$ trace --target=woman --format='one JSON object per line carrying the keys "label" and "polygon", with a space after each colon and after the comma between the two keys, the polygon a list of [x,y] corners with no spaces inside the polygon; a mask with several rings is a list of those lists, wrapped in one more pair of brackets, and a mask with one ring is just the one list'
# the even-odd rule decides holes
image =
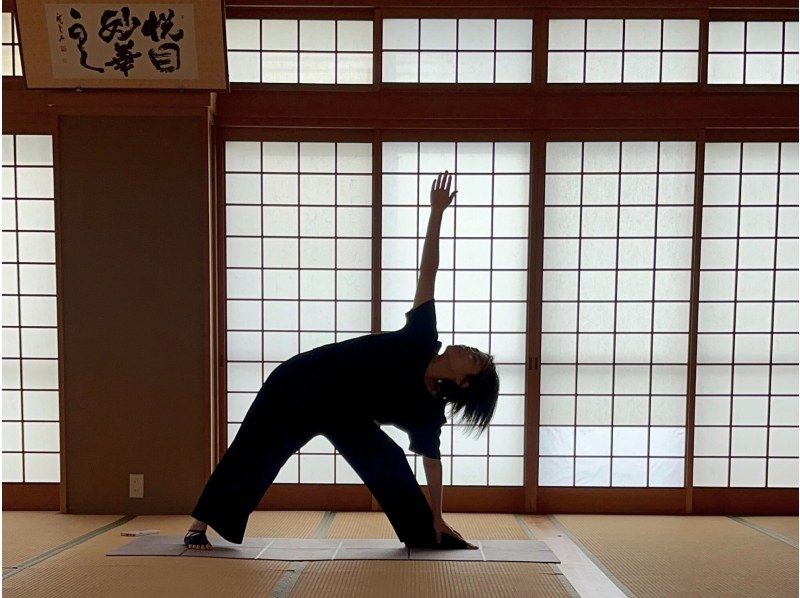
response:
{"label": "woman", "polygon": [[[452,177],[446,170],[433,181],[430,195],[431,209],[413,308],[406,313],[406,326],[396,331],[376,333],[318,347],[288,359],[270,374],[250,407],[235,438],[213,472],[191,514],[194,519],[183,542],[191,549],[212,549],[205,534],[208,524],[229,542],[242,543],[248,518],[288,458],[317,434],[324,434],[357,472],[381,506],[399,538],[407,547],[452,548],[476,548],[443,520],[440,448],[439,441],[446,403],[451,405],[451,416],[461,412],[461,421],[482,433],[492,419],[500,386],[492,356],[467,345],[450,345],[440,356],[434,300],[434,284],[439,262],[438,247],[442,215],[458,192],[450,193]],[[411,451],[422,455],[432,504],[427,501],[405,457],[404,452],[378,425],[391,423],[409,434]]]}

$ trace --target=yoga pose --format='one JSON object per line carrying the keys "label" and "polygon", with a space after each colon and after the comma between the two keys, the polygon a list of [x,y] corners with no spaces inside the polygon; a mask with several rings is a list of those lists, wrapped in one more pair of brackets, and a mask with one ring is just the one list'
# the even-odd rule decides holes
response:
{"label": "yoga pose", "polygon": [[[241,544],[248,519],[288,458],[317,434],[325,435],[353,468],[381,506],[400,540],[409,547],[448,548],[476,548],[445,522],[442,516],[442,480],[440,436],[445,404],[451,404],[450,416],[460,412],[460,421],[482,434],[492,419],[500,388],[493,356],[466,345],[451,345],[440,355],[434,300],[434,284],[439,262],[438,246],[442,216],[458,192],[450,193],[452,177],[446,170],[432,182],[430,196],[431,208],[413,308],[406,313],[406,325],[399,330],[370,334],[302,352],[281,364],[268,376],[250,407],[235,438],[212,473],[191,515],[194,519],[183,542],[191,549],[212,549],[205,534],[208,524],[227,541]],[[378,425],[391,423],[410,435],[409,451],[422,455],[430,497],[430,505],[407,462],[404,452]]]}

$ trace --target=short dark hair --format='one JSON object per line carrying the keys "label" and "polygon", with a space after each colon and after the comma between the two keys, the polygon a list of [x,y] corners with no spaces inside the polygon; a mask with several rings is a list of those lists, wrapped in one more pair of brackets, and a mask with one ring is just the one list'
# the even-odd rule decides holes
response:
{"label": "short dark hair", "polygon": [[494,362],[494,356],[489,354],[489,359],[480,373],[467,377],[468,385],[465,389],[457,385],[454,381],[447,379],[437,380],[436,390],[438,396],[450,404],[450,420],[457,413],[461,413],[460,423],[471,427],[477,431],[478,438],[488,426],[494,414],[499,394],[499,379]]}

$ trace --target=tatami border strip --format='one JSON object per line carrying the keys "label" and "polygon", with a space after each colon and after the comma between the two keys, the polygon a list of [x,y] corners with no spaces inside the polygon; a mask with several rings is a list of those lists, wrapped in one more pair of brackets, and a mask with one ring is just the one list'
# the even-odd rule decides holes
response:
{"label": "tatami border strip", "polygon": [[557,518],[555,514],[547,514],[547,516],[555,525],[561,529],[564,533],[606,576],[609,580],[617,586],[620,591],[630,598],[636,598],[636,595],[622,582],[611,573],[605,566],[577,537],[573,535],[561,521]]}
{"label": "tatami border strip", "polygon": [[283,575],[275,586],[270,594],[270,598],[288,598],[290,595],[294,587],[308,563],[308,561],[300,561],[295,563],[294,568],[284,571]]}
{"label": "tatami border strip", "polygon": [[127,515],[113,522],[112,522],[57,547],[48,550],[43,553],[25,561],[14,567],[12,571],[2,573],[4,580],[18,573],[23,570],[50,558],[55,555],[125,523],[137,517],[137,515]]}
{"label": "tatami border strip", "polygon": [[[558,564],[554,563],[547,563],[553,572],[557,577],[557,579],[563,588],[571,598],[580,598],[580,595],[560,568]],[[516,521],[530,540],[537,540],[532,531],[524,520],[521,515],[515,514],[514,516]]]}
{"label": "tatami border strip", "polygon": [[335,513],[331,511],[326,511],[314,532],[313,538],[324,538],[324,537],[333,521]]}
{"label": "tatami border strip", "polygon": [[728,518],[761,532],[790,546],[798,550],[798,542],[779,533],[762,527],[739,516],[728,516]]}
{"label": "tatami border strip", "polygon": [[[280,579],[270,594],[270,598],[288,598],[309,561],[298,561],[293,563],[293,568],[285,570]],[[312,538],[323,538],[327,532],[336,514],[331,511],[326,511],[314,531]]]}

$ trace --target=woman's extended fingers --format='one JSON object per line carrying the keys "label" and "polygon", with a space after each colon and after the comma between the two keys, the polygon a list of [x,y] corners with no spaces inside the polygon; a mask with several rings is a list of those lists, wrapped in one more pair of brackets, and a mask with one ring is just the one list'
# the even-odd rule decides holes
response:
{"label": "woman's extended fingers", "polygon": [[439,189],[445,189],[449,192],[451,187],[452,179],[452,175],[447,170],[439,174],[432,184],[432,191]]}
{"label": "woman's extended fingers", "polygon": [[453,181],[453,175],[447,170],[440,172],[432,182],[430,194],[431,204],[435,209],[443,210],[452,203],[456,196],[457,191],[450,192]]}

